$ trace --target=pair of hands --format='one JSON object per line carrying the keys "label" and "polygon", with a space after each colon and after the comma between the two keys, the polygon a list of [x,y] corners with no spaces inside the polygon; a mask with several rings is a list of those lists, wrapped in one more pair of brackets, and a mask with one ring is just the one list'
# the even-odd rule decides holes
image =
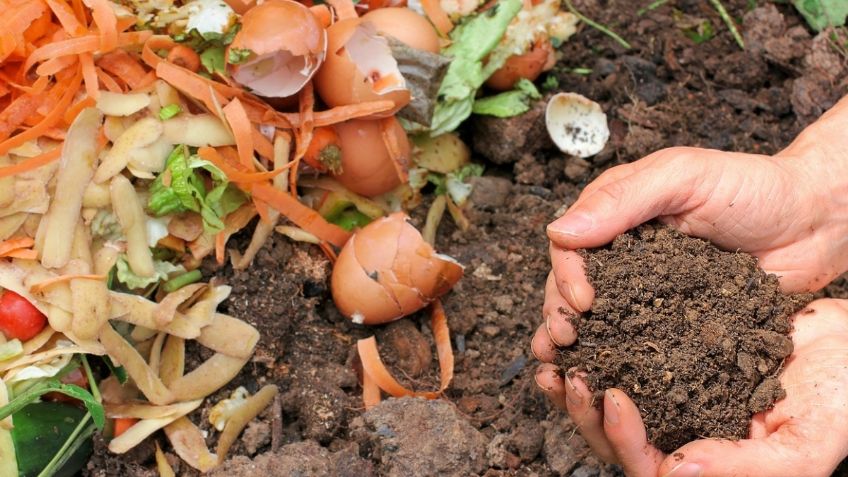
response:
{"label": "pair of hands", "polygon": [[582,259],[573,250],[602,246],[624,231],[656,217],[687,234],[707,239],[724,249],[745,251],[758,257],[761,268],[779,276],[784,292],[817,291],[848,268],[848,156],[848,140],[841,137],[848,128],[848,97],[797,138],[787,149],[772,157],[687,148],[665,149],[633,163],[612,168],[586,187],[568,213],[548,226],[552,267],[545,289],[544,320],[530,346],[540,362],[535,382],[555,405],[567,411],[585,439],[601,459],[621,465],[629,477],[793,476],[828,476],[848,453],[848,323],[848,300],[818,300],[794,317],[793,350],[779,378],[787,394],[773,409],[753,416],[748,440],[735,441],[705,439],[692,442],[667,456],[649,444],[638,408],[621,390],[607,389],[600,409],[591,402],[591,393],[580,376],[565,378],[552,362],[558,348],[573,344],[577,335],[566,315],[589,310],[595,295],[585,276]]}

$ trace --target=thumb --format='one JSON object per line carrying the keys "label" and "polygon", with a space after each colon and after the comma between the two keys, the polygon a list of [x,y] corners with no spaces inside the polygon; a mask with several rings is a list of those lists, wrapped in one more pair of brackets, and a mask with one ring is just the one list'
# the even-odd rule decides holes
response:
{"label": "thumb", "polygon": [[628,175],[614,179],[593,190],[592,183],[587,188],[588,195],[579,199],[564,215],[549,225],[547,231],[550,240],[557,246],[567,249],[590,248],[604,245],[623,232],[658,216],[683,212],[702,181],[701,160],[715,151],[686,148],[673,148],[657,152],[637,162],[638,170]]}
{"label": "thumb", "polygon": [[764,438],[735,441],[712,439],[698,440],[685,445],[667,457],[660,467],[659,475],[667,477],[713,477],[736,476],[777,477],[809,475],[828,475],[837,464],[830,465],[824,457],[803,438],[797,435],[791,424],[784,424],[778,431]]}

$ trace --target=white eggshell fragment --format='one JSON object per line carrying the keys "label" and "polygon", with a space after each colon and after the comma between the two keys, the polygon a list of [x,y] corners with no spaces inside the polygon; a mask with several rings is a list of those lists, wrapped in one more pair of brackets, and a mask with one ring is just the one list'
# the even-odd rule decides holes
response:
{"label": "white eggshell fragment", "polygon": [[546,109],[546,128],[551,138],[560,150],[568,154],[585,158],[599,153],[604,147],[610,135],[606,116],[599,104],[575,93],[558,93],[549,100]]}

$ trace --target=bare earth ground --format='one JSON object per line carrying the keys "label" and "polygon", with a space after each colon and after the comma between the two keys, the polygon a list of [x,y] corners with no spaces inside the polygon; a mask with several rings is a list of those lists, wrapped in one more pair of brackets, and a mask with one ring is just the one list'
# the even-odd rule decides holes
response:
{"label": "bare earth ground", "polygon": [[[318,250],[277,238],[262,251],[252,270],[236,274],[230,268],[214,271],[235,288],[225,311],[254,323],[263,334],[255,358],[219,398],[241,384],[253,390],[271,381],[282,389],[278,405],[253,422],[233,451],[234,458],[215,475],[241,476],[284,475],[368,476],[373,475],[604,476],[621,475],[614,467],[599,465],[564,414],[551,409],[533,385],[534,360],[527,344],[540,319],[544,281],[549,269],[544,228],[563,207],[574,201],[581,188],[605,169],[668,146],[685,145],[758,153],[775,153],[848,90],[846,51],[826,35],[815,39],[792,9],[763,1],[724,0],[732,16],[738,19],[749,47],[742,52],[707,1],[679,0],[638,16],[637,9],[651,2],[623,0],[574,0],[575,6],[588,16],[616,30],[634,46],[628,51],[595,30],[584,28],[561,48],[562,59],[553,75],[558,79],[558,90],[579,92],[601,103],[613,133],[606,150],[591,159],[565,158],[548,147],[539,108],[510,121],[479,120],[461,131],[489,170],[477,183],[469,216],[474,224],[468,233],[458,233],[448,218],[442,222],[437,248],[466,265],[466,276],[445,299],[456,355],[456,376],[443,401],[391,400],[364,414],[353,357],[356,340],[376,332],[384,358],[404,383],[422,388],[436,386],[438,369],[426,316],[414,316],[392,325],[365,329],[349,323],[335,311],[328,290],[329,265]],[[108,456],[101,446],[85,475],[153,475],[152,443],[124,456]],[[717,35],[697,45],[675,25],[693,19],[709,20]],[[830,287],[831,296],[848,296],[848,286]],[[415,224],[421,226],[424,207],[414,212]],[[209,412],[205,408],[192,416],[197,423]],[[574,73],[575,68],[592,69],[588,75]],[[177,475],[193,473],[183,464]],[[207,357],[194,350],[197,362]],[[210,443],[218,437],[210,430]]]}

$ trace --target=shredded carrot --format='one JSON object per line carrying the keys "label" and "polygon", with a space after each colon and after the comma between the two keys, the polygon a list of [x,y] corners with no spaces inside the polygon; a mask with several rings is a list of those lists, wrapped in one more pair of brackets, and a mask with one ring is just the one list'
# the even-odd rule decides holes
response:
{"label": "shredded carrot", "polygon": [[327,0],[326,3],[330,5],[335,11],[336,15],[339,20],[349,19],[358,17],[358,14],[356,12],[354,3],[350,0]]}
{"label": "shredded carrot", "polygon": [[313,119],[315,98],[312,82],[308,82],[301,91],[299,97],[299,111],[301,122],[300,126],[295,131],[295,140],[296,144],[295,153],[292,162],[294,164],[292,172],[289,175],[289,193],[296,198],[298,194],[297,184],[299,163],[301,159],[305,154],[312,140],[312,135],[314,124]]}
{"label": "shredded carrot", "polygon": [[89,96],[85,97],[70,107],[65,113],[63,119],[66,124],[70,125],[79,113],[84,109],[88,107],[94,106],[96,103],[95,99]]}
{"label": "shredded carrot", "polygon": [[[224,158],[219,151],[209,147],[201,147],[198,151],[198,155],[202,158],[212,163],[224,172],[230,181],[240,184],[247,184],[265,181],[269,180],[290,168],[293,163],[289,163],[286,167],[276,169],[266,172],[247,172],[237,169],[235,164],[231,163]],[[222,151],[226,150],[222,148]]]}
{"label": "shredded carrot", "polygon": [[119,436],[125,432],[137,423],[140,420],[136,418],[115,418],[114,421],[113,439]]}
{"label": "shredded carrot", "polygon": [[393,116],[380,120],[380,126],[382,139],[392,161],[392,163],[402,184],[408,182],[408,162],[409,158],[404,155],[398,142],[397,131],[400,131],[400,134],[405,134],[401,128],[395,124],[397,120]]}
{"label": "shredded carrot", "polygon": [[252,128],[252,132],[251,130],[255,150],[258,155],[269,160],[273,158],[274,154],[273,149],[273,144],[263,135],[256,128]]}
{"label": "shredded carrot", "polygon": [[95,67],[92,53],[83,53],[79,55],[79,59],[85,85],[86,92],[89,97],[95,99],[99,98],[99,84],[97,72]]}
{"label": "shredded carrot", "polygon": [[55,277],[33,284],[30,288],[30,293],[39,293],[47,288],[56,284],[66,282],[73,279],[106,280],[106,275],[88,274],[71,274],[67,275],[63,275]]}
{"label": "shredded carrot", "polygon": [[155,69],[161,61],[165,61],[153,50],[169,50],[173,48],[177,45],[169,36],[163,35],[153,35],[144,44],[142,50],[142,60],[149,66]]}
{"label": "shredded carrot", "polygon": [[276,210],[295,224],[319,238],[338,247],[343,246],[351,234],[335,224],[329,223],[316,211],[305,205],[289,194],[278,189],[267,183],[262,183],[251,186],[250,191],[253,196],[267,202],[270,207]]}
{"label": "shredded carrot", "polygon": [[6,9],[7,5],[4,6],[4,13],[0,21],[0,53],[0,62],[22,49],[24,41],[23,34],[33,22],[43,15],[46,5],[39,1],[31,1],[27,2],[23,2],[19,5],[10,9]]}
{"label": "shredded carrot", "polygon": [[123,92],[123,88],[119,85],[115,79],[99,67],[96,67],[96,73],[99,81],[109,92],[119,93]]}
{"label": "shredded carrot", "polygon": [[99,58],[97,62],[97,66],[114,76],[121,79],[132,89],[136,89],[140,87],[147,73],[144,67],[131,55],[124,50],[120,49],[111,52]]}
{"label": "shredded carrot", "polygon": [[87,11],[84,6],[82,0],[71,0],[71,5],[77,19],[83,24],[88,24],[90,16],[88,15]]}
{"label": "shredded carrot", "polygon": [[4,139],[10,136],[18,127],[24,123],[27,118],[32,116],[43,102],[43,98],[33,95],[22,95],[14,100],[0,112],[0,139]]}
{"label": "shredded carrot", "polygon": [[36,250],[28,249],[20,249],[16,250],[10,251],[4,254],[0,254],[0,258],[14,258],[30,260],[36,260],[38,256],[38,252]]}
{"label": "shredded carrot", "polygon": [[437,298],[431,305],[431,326],[436,344],[440,368],[440,388],[436,391],[413,391],[403,386],[393,377],[380,358],[374,336],[357,341],[357,347],[363,370],[363,375],[368,375],[380,389],[395,397],[412,396],[433,399],[437,398],[446,390],[453,378],[454,360],[445,313],[440,302]]}
{"label": "shredded carrot", "polygon": [[254,197],[253,199],[253,203],[259,216],[261,221],[265,223],[270,224],[274,222],[271,218],[269,208],[267,204],[263,201]]}
{"label": "shredded carrot", "polygon": [[227,237],[224,231],[217,233],[215,239],[215,254],[216,262],[220,265],[224,265],[225,255],[225,249]]}
{"label": "shredded carrot", "polygon": [[426,15],[437,30],[445,38],[454,26],[449,17],[442,7],[440,1],[441,0],[421,0],[421,5]]}
{"label": "shredded carrot", "polygon": [[310,10],[324,28],[328,28],[332,24],[333,18],[332,13],[326,4],[321,4],[309,7]]}
{"label": "shredded carrot", "polygon": [[16,135],[11,137],[0,143],[0,155],[8,153],[9,150],[21,145],[40,136],[48,129],[55,125],[62,117],[79,88],[82,78],[81,72],[78,71],[65,87],[61,98],[53,109],[36,125]]}
{"label": "shredded carrot", "polygon": [[99,30],[99,51],[102,53],[107,53],[117,48],[118,43],[117,19],[114,11],[111,7],[108,0],[84,0],[84,3],[91,9],[93,19]]}
{"label": "shredded carrot", "polygon": [[[99,51],[100,45],[100,35],[89,34],[80,37],[49,43],[34,50],[27,58],[21,71],[27,72],[34,64],[54,57]],[[122,33],[118,35],[118,46],[134,45],[141,44],[153,35],[151,31],[145,30]]]}
{"label": "shredded carrot", "polygon": [[395,107],[395,103],[390,100],[379,100],[351,105],[336,107],[329,110],[314,113],[314,127],[333,125],[351,119],[359,118],[391,110]]}
{"label": "shredded carrot", "polygon": [[87,28],[77,19],[72,8],[63,0],[46,0],[47,4],[54,14],[64,30],[73,37],[82,36],[87,32]]}
{"label": "shredded carrot", "polygon": [[20,238],[13,238],[0,242],[0,256],[3,256],[7,253],[14,250],[23,249],[29,248],[33,246],[35,242],[32,238],[26,237],[22,237]]}
{"label": "shredded carrot", "polygon": [[363,401],[365,409],[368,410],[377,405],[381,402],[381,390],[370,376],[368,373],[363,372],[362,375]]}
{"label": "shredded carrot", "polygon": [[205,79],[196,74],[188,70],[164,61],[159,63],[156,68],[156,73],[158,77],[164,80],[188,96],[200,100],[210,112],[217,113],[216,101],[219,105],[225,102],[223,97],[218,97],[218,93],[208,88]]}
{"label": "shredded carrot", "polygon": [[59,72],[76,64],[78,60],[78,56],[65,56],[53,58],[39,65],[36,69],[36,74],[40,76],[48,76],[57,74]]}
{"label": "shredded carrot", "polygon": [[57,160],[61,155],[61,147],[57,147],[52,150],[34,157],[25,160],[17,164],[0,168],[0,178],[17,175],[43,166]]}
{"label": "shredded carrot", "polygon": [[322,241],[319,246],[326,256],[331,263],[335,263],[338,257],[335,251],[330,244]]}
{"label": "shredded carrot", "polygon": [[240,162],[244,167],[250,171],[256,170],[253,163],[254,158],[253,129],[242,104],[238,98],[235,98],[223,107],[224,116],[229,125],[235,139]]}

